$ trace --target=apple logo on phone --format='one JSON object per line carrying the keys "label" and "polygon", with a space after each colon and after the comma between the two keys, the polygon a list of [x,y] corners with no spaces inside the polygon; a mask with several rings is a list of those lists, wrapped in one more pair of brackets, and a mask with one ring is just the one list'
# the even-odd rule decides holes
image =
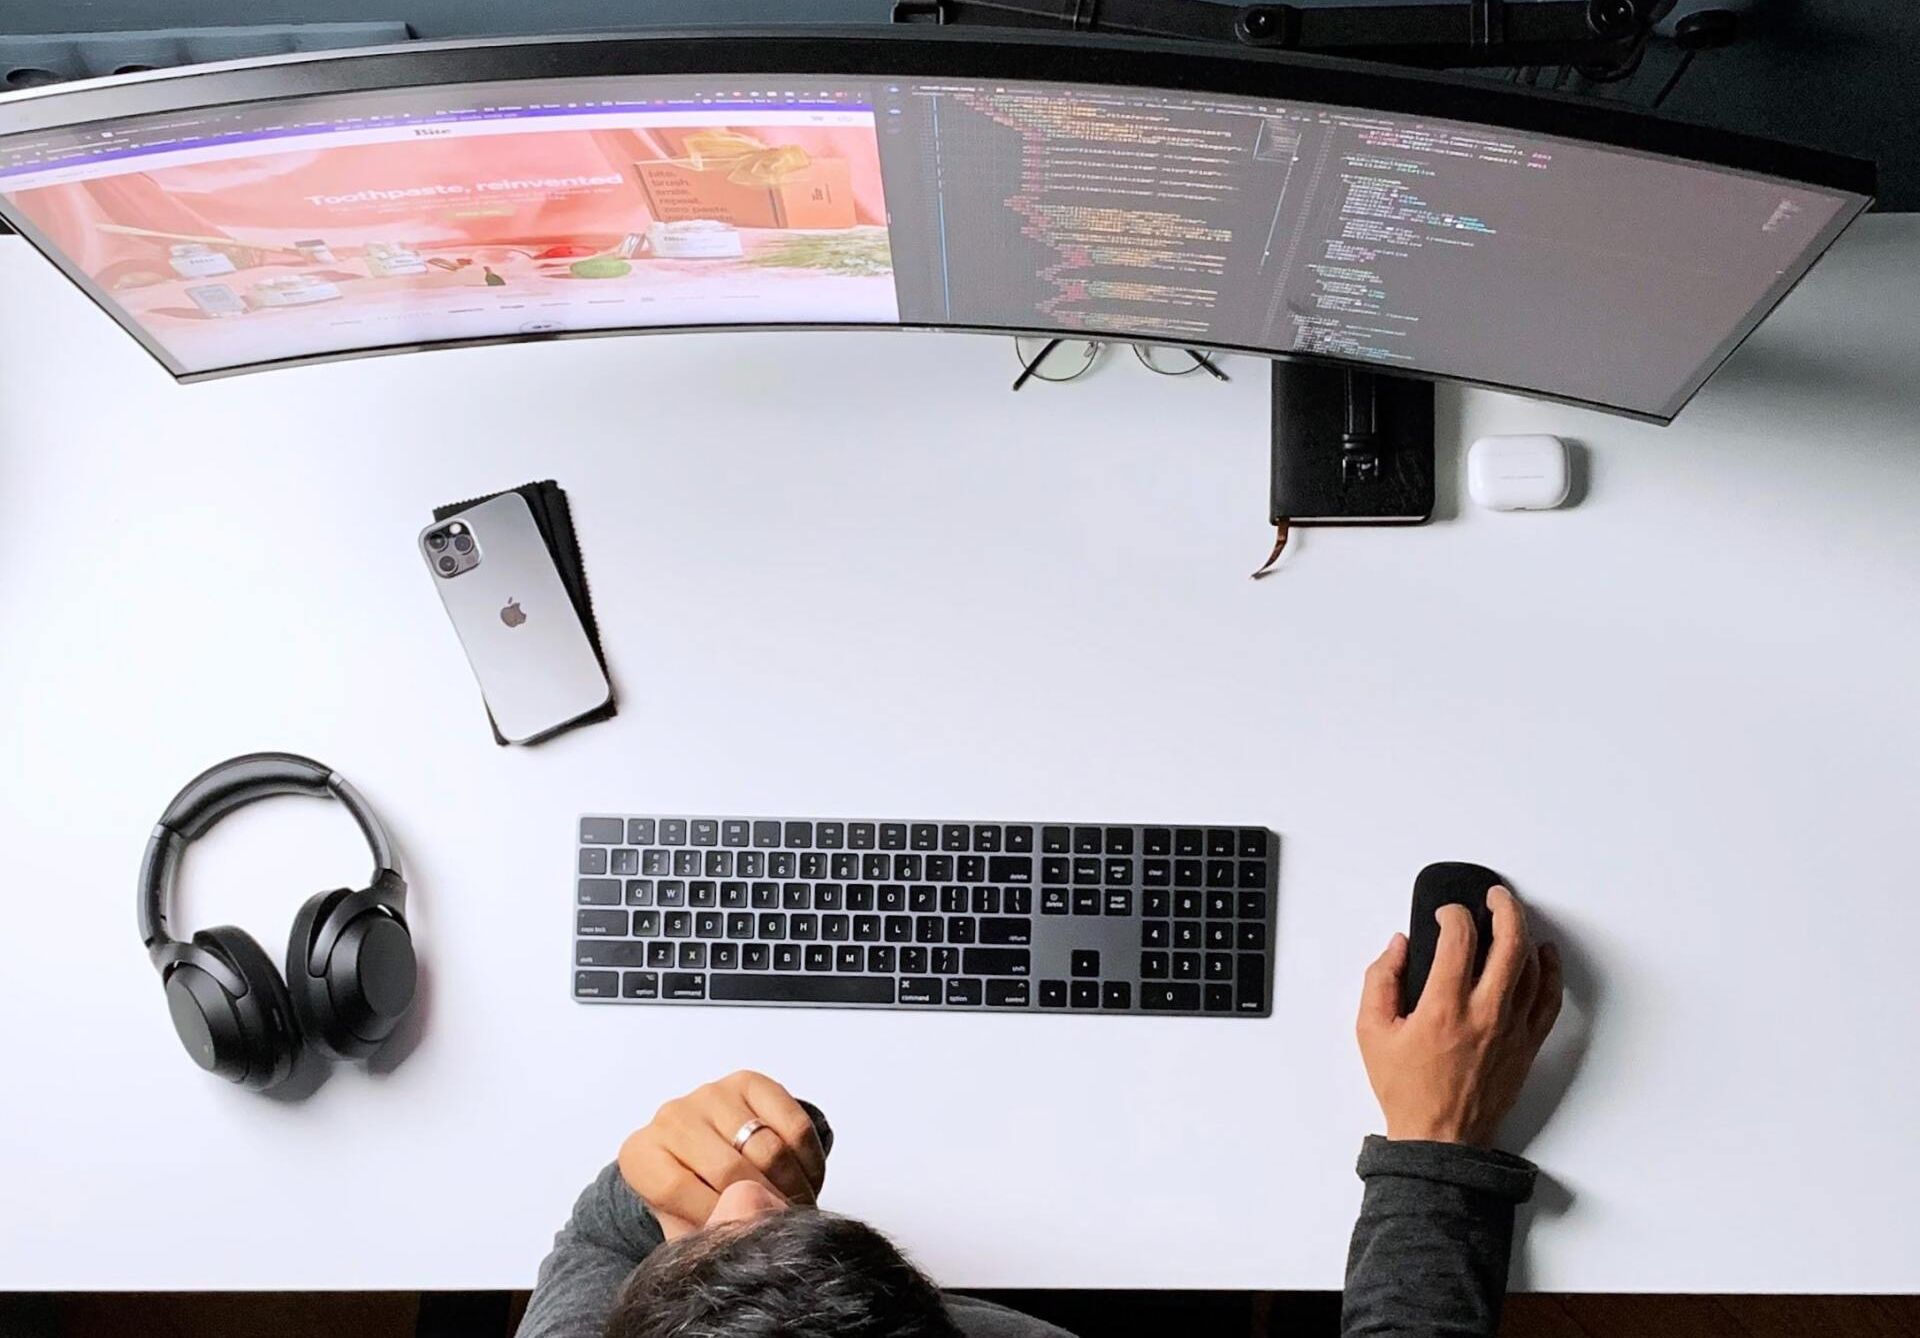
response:
{"label": "apple logo on phone", "polygon": [[501,621],[509,628],[518,627],[527,621],[527,616],[516,600],[510,597],[506,605],[501,609],[500,614]]}

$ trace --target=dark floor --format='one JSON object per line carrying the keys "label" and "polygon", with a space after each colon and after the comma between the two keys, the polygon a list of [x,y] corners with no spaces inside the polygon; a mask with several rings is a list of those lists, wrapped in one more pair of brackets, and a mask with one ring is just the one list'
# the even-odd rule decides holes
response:
{"label": "dark floor", "polygon": [[[507,1338],[525,1302],[524,1293],[350,1293],[262,1294],[74,1294],[43,1296],[0,1295],[0,1338],[341,1338]],[[1920,1297],[1525,1295],[1510,1300],[1501,1338],[1920,1338]],[[1337,1293],[1109,1293],[1053,1291],[986,1294],[1053,1321],[1088,1338],[1114,1333],[1177,1334],[1184,1338],[1333,1338],[1339,1326]]]}

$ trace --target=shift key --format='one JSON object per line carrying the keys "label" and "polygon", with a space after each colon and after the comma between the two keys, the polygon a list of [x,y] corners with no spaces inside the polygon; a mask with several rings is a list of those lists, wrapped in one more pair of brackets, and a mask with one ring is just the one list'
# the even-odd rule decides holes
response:
{"label": "shift key", "polygon": [[962,956],[962,971],[968,975],[995,976],[1030,976],[1031,953],[1028,949],[972,947],[964,950]]}

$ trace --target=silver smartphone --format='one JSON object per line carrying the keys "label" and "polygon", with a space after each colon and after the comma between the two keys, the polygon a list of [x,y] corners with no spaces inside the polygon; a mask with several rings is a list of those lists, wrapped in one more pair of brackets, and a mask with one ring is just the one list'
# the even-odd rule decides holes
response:
{"label": "silver smartphone", "polygon": [[499,735],[510,743],[530,743],[604,706],[612,696],[610,685],[525,498],[507,492],[420,531],[418,542],[442,601],[463,646]]}

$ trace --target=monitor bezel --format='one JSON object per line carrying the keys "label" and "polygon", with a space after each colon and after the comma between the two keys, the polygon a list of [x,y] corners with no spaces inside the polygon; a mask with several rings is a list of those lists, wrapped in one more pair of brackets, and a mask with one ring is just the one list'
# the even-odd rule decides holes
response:
{"label": "monitor bezel", "polygon": [[[1368,111],[1459,121],[1667,157],[1839,193],[1849,200],[1807,251],[1808,262],[1784,274],[1661,413],[1506,383],[1325,355],[1195,340],[1196,349],[1352,368],[1490,389],[1656,423],[1670,422],[1873,199],[1875,168],[1861,160],[1544,91],[1506,88],[1485,79],[1292,53],[1082,34],[912,26],[857,28],[809,27],[743,27],[415,43],[227,62],[86,81],[0,96],[0,139],[108,120],[209,107],[424,86],[558,78],[775,74],[837,77],[996,79],[1170,89],[1178,92],[1304,101]],[[566,339],[721,331],[899,330],[1081,337],[1117,344],[1147,340],[1042,327],[905,323],[805,323],[650,326],[485,336],[314,353],[189,372],[0,196],[0,215],[183,384],[280,368],[420,351]]]}

